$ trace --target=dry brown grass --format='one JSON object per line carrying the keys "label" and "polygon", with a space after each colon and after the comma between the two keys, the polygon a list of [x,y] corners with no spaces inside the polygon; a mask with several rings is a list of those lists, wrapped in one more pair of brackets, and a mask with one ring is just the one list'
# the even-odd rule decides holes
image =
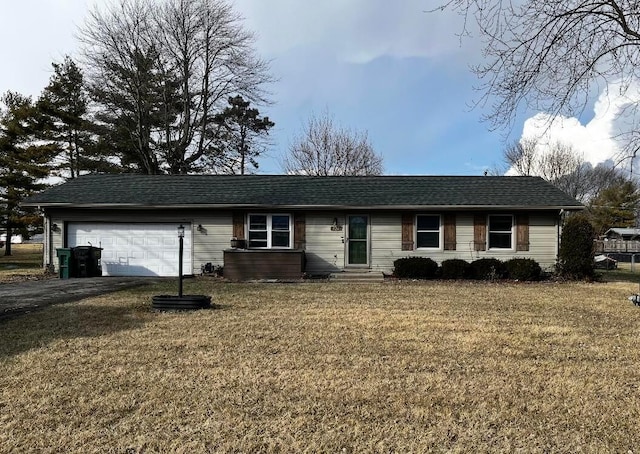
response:
{"label": "dry brown grass", "polygon": [[222,308],[191,313],[151,313],[150,295],[174,291],[168,287],[146,288],[54,307],[0,323],[0,450],[7,452],[423,452],[427,451],[616,452],[635,451],[640,444],[640,344],[640,310],[625,299],[636,290],[636,284],[522,284],[450,283],[355,285],[344,284],[248,285],[218,283],[203,279],[186,282],[188,293],[210,293]]}
{"label": "dry brown grass", "polygon": [[20,281],[34,279],[41,279],[46,277],[42,267],[43,251],[43,244],[39,243],[33,244],[22,243],[24,244],[12,244],[12,256],[4,256],[5,251],[4,247],[0,249],[0,283]]}

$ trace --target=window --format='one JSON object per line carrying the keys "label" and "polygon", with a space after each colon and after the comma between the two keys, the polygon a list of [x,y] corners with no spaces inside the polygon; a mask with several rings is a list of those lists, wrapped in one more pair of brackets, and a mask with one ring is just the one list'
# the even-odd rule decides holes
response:
{"label": "window", "polygon": [[440,215],[418,215],[416,218],[417,229],[416,227],[416,247],[419,248],[440,249]]}
{"label": "window", "polygon": [[248,220],[249,228],[248,230],[249,248],[291,248],[291,216],[287,214],[250,214]]}
{"label": "window", "polygon": [[488,248],[491,249],[512,249],[513,245],[512,241],[513,235],[513,216],[509,215],[489,215],[489,225]]}

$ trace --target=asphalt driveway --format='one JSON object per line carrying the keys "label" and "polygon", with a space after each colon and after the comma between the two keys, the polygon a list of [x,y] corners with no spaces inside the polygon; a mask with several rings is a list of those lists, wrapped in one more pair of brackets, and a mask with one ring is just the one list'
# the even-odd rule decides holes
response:
{"label": "asphalt driveway", "polygon": [[69,302],[118,291],[124,289],[145,285],[158,282],[158,278],[140,277],[97,277],[95,278],[51,279],[14,283],[0,284],[0,320],[12,316],[31,311],[54,304]]}

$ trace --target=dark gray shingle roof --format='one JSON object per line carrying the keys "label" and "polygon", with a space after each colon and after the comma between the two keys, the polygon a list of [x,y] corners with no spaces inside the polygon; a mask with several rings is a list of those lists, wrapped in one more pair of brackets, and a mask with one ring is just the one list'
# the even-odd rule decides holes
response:
{"label": "dark gray shingle roof", "polygon": [[25,201],[25,205],[45,206],[111,206],[124,205],[142,207],[199,206],[338,207],[516,207],[532,209],[547,209],[551,208],[580,209],[582,205],[541,178],[535,177],[417,176],[323,177],[280,175],[156,175],[119,174],[115,175],[87,175],[54,187]]}

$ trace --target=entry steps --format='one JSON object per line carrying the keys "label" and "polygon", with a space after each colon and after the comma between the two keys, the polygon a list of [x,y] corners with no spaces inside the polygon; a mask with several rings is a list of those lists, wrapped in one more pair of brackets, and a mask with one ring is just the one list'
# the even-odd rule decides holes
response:
{"label": "entry steps", "polygon": [[378,271],[371,271],[367,270],[355,271],[348,270],[348,271],[339,272],[330,274],[329,279],[332,282],[343,282],[348,283],[357,282],[368,283],[379,282],[383,282],[384,276],[382,272]]}

